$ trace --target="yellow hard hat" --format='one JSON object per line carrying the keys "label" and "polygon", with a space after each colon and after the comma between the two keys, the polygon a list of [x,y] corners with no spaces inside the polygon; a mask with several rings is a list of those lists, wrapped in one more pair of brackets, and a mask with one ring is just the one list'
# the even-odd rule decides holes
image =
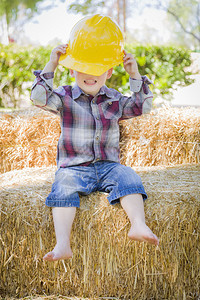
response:
{"label": "yellow hard hat", "polygon": [[72,29],[69,40],[67,49],[65,54],[60,57],[59,63],[64,66],[70,69],[83,73],[99,76],[111,68],[123,62],[124,51],[124,41],[122,32],[117,23],[107,16],[103,16],[98,14],[92,16],[84,18],[77,23]]}

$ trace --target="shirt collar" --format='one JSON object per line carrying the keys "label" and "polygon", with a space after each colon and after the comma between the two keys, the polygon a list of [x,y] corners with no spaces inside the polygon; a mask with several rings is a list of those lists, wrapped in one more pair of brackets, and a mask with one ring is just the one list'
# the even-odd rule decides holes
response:
{"label": "shirt collar", "polygon": [[99,95],[105,95],[109,98],[113,98],[114,96],[113,91],[110,89],[105,85],[103,86],[102,86],[98,94]]}
{"label": "shirt collar", "polygon": [[[87,93],[86,95],[76,83],[72,89],[72,96],[73,100],[74,100],[78,99],[81,95],[82,94],[88,96]],[[105,95],[109,98],[113,98],[114,96],[112,90],[110,89],[105,85],[103,86],[102,86],[100,90],[97,95],[97,96],[100,95]]]}
{"label": "shirt collar", "polygon": [[73,100],[74,100],[78,99],[83,92],[76,83],[72,89],[72,96]]}

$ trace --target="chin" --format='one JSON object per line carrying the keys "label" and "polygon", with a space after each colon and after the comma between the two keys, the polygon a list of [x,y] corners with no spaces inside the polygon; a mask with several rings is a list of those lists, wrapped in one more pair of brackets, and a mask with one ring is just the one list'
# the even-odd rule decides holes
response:
{"label": "chin", "polygon": [[88,89],[84,89],[84,92],[87,94],[91,94],[89,95],[95,96],[99,91],[100,90]]}

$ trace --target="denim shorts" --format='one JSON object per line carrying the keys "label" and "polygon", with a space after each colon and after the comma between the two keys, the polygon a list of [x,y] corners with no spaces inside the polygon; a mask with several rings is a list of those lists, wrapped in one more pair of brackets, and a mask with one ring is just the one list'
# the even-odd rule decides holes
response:
{"label": "denim shorts", "polygon": [[147,195],[144,189],[140,176],[136,174],[134,170],[130,167],[125,166],[115,162],[109,161],[100,161],[89,164],[89,166],[72,166],[64,168],[59,168],[55,174],[55,180],[52,186],[51,192],[47,198],[45,204],[50,207],[80,207],[80,200],[79,195],[88,195],[93,192],[98,191],[108,193],[108,199],[110,204],[120,203],[120,197],[131,194],[142,194],[144,200],[147,199]]}

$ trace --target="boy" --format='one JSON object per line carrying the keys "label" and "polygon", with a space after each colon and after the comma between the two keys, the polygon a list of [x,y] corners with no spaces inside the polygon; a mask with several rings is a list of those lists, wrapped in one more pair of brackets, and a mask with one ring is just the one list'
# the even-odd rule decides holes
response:
{"label": "boy", "polygon": [[70,247],[70,234],[76,210],[79,205],[79,194],[86,195],[98,190],[109,193],[108,201],[112,204],[120,202],[128,216],[131,223],[131,228],[128,235],[132,240],[143,241],[156,245],[160,244],[158,239],[145,223],[144,207],[143,202],[147,197],[140,178],[130,167],[122,166],[119,162],[119,120],[130,118],[147,112],[151,109],[152,95],[147,85],[150,81],[139,74],[137,64],[132,55],[124,52],[123,65],[130,78],[130,86],[133,93],[131,97],[127,97],[112,89],[108,89],[105,85],[106,80],[111,77],[113,69],[111,68],[99,76],[93,75],[70,69],[70,74],[75,77],[76,85],[70,90],[69,86],[63,87],[53,90],[52,77],[59,62],[60,56],[65,54],[69,45],[61,45],[53,49],[49,61],[41,73],[36,71],[37,78],[33,86],[31,97],[34,104],[54,112],[58,112],[61,117],[61,135],[59,140],[57,160],[58,166],[51,192],[45,202],[47,206],[52,207],[53,217],[57,243],[54,249],[44,256],[43,260],[54,261],[72,257],[72,251]]}

